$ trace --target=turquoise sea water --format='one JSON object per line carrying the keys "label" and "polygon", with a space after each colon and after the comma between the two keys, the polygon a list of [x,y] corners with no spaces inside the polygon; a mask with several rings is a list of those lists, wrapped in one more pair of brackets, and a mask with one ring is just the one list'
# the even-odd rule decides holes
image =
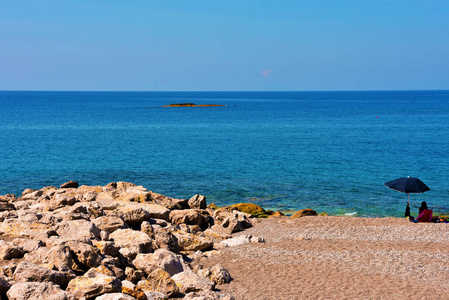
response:
{"label": "turquoise sea water", "polygon": [[[421,178],[432,190],[420,195],[411,195],[412,213],[416,213],[421,201],[425,200],[434,211],[449,213],[449,91],[347,92],[14,92],[2,91],[0,95],[0,194],[19,194],[26,188],[39,188],[49,185],[57,186],[72,179],[86,185],[102,185],[119,180],[128,181],[144,186],[150,190],[176,198],[188,198],[197,193],[206,195],[208,202],[223,205],[241,202],[252,202],[273,210],[296,210],[308,207],[334,215],[353,214],[360,216],[403,216],[407,196],[386,188],[382,183],[403,176],[415,176]],[[163,108],[162,105],[182,102],[226,104],[226,107]]]}

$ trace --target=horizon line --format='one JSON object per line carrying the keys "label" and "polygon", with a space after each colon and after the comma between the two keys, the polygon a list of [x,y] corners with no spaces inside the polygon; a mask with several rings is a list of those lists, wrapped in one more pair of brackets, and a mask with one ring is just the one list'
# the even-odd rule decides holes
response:
{"label": "horizon line", "polygon": [[278,93],[287,92],[285,93],[292,92],[402,92],[425,91],[449,91],[449,89],[389,89],[381,90],[383,89],[364,90],[359,90],[231,90],[215,90],[211,91],[205,90],[178,90],[174,91],[164,90],[0,90],[0,92],[82,92],[122,92],[130,92],[130,93],[134,92],[139,93],[139,92],[160,93],[188,93],[192,92],[201,93],[206,93],[213,92],[218,93],[243,93],[247,92],[249,93],[272,92],[280,92]]}

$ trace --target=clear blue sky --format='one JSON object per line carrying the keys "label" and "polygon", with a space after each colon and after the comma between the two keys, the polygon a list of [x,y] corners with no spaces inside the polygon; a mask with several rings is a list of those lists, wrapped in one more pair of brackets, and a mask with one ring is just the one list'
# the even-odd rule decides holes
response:
{"label": "clear blue sky", "polygon": [[156,1],[148,0],[0,0],[0,90],[92,90],[159,91],[332,90],[354,90],[449,89],[449,0],[306,0],[265,1],[245,0],[160,0]]}

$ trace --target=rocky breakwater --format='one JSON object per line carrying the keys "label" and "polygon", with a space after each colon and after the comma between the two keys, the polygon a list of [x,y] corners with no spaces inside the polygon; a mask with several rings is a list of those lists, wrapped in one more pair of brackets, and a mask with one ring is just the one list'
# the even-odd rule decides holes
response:
{"label": "rocky breakwater", "polygon": [[230,238],[231,233],[251,227],[255,219],[249,214],[227,207],[214,210],[208,207],[204,196],[196,195],[189,199],[176,199],[148,191],[144,187],[125,182],[114,182],[104,186],[80,186],[75,182],[69,182],[57,187],[49,186],[38,190],[26,189],[20,197],[11,194],[0,196],[0,299],[123,299],[137,299],[141,300],[177,298],[192,299],[233,299],[232,295],[219,291],[215,286],[231,282],[231,275],[221,264],[207,270],[197,263],[199,258],[229,246],[245,243],[264,241],[260,238],[244,235],[238,238]]}

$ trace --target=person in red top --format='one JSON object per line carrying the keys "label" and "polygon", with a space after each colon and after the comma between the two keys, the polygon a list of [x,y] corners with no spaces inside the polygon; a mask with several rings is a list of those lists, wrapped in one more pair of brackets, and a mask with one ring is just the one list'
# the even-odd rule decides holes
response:
{"label": "person in red top", "polygon": [[432,218],[433,211],[429,209],[428,210],[427,203],[424,201],[423,201],[420,208],[419,209],[419,214],[415,221],[424,222],[430,222]]}

